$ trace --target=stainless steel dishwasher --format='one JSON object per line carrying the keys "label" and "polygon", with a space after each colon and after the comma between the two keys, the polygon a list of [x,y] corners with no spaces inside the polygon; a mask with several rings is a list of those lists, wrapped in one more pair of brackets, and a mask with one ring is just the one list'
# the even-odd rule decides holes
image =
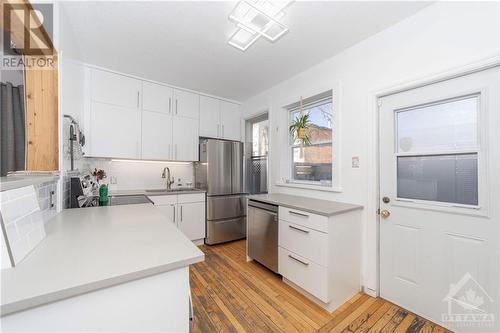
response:
{"label": "stainless steel dishwasher", "polygon": [[247,225],[247,236],[248,256],[260,263],[274,272],[278,274],[278,206],[253,200],[248,200]]}

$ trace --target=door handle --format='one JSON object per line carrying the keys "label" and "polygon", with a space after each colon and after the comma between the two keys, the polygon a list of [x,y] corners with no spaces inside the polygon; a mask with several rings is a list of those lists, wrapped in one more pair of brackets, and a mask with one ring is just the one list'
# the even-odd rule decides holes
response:
{"label": "door handle", "polygon": [[222,137],[224,137],[224,125],[222,125]]}
{"label": "door handle", "polygon": [[296,226],[289,225],[289,228],[303,233],[308,234],[309,234],[309,231],[299,228],[295,227]]}
{"label": "door handle", "polygon": [[217,137],[221,136],[220,135],[220,126],[221,125],[217,124]]}
{"label": "door handle", "polygon": [[178,113],[178,100],[177,98],[175,102],[176,106],[176,116]]}
{"label": "door handle", "polygon": [[176,212],[175,205],[172,205],[173,209],[173,221],[175,224],[176,220]]}
{"label": "door handle", "polygon": [[183,207],[181,204],[180,209],[180,220],[182,223],[183,219]]}
{"label": "door handle", "polygon": [[169,114],[173,113],[172,112],[171,105],[171,99],[169,96],[169,107],[168,105]]}
{"label": "door handle", "polygon": [[293,211],[290,210],[289,213],[293,215],[304,217],[308,218],[309,216],[309,215],[301,213],[300,213]]}
{"label": "door handle", "polygon": [[288,257],[304,265],[304,266],[308,266],[310,264],[308,263],[303,261],[289,254]]}
{"label": "door handle", "polygon": [[389,217],[390,216],[390,212],[389,211],[384,209],[385,210],[380,211],[380,213],[381,217],[385,219]]}

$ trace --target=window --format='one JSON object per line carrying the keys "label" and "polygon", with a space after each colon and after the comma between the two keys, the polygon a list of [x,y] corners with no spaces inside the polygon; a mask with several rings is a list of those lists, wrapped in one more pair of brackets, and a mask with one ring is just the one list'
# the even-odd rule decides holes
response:
{"label": "window", "polygon": [[402,198],[468,205],[478,205],[478,115],[479,95],[472,95],[408,109],[396,111],[397,137],[396,147],[397,159],[397,198]]}
{"label": "window", "polygon": [[326,186],[332,186],[332,171],[333,147],[332,143],[333,131],[333,114],[332,91],[328,92],[303,100],[302,104],[299,102],[287,107],[289,114],[289,124],[292,125],[296,119],[304,115],[309,115],[309,123],[305,131],[306,134],[309,139],[309,143],[304,143],[299,139],[293,133],[289,133],[291,164],[291,182],[300,182]]}

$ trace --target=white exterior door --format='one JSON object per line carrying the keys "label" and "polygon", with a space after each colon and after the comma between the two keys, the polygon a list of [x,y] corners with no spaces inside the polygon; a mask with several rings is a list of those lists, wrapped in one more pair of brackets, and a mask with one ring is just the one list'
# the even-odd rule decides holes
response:
{"label": "white exterior door", "polygon": [[[499,331],[499,235],[500,231],[499,160],[499,68],[494,68],[389,96],[380,99],[380,293],[382,297],[457,332],[488,332]],[[471,314],[496,315],[496,327],[479,330],[479,326],[466,327],[456,315]],[[480,322],[472,322],[472,325],[488,325],[488,317],[481,317]]]}

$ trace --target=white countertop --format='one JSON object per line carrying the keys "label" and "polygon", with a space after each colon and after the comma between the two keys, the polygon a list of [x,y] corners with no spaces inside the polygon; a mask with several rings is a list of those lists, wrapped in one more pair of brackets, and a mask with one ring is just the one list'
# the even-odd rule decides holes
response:
{"label": "white countertop", "polygon": [[255,200],[289,208],[296,209],[328,217],[346,212],[364,208],[360,205],[358,205],[340,202],[316,199],[312,198],[276,193],[266,194],[252,195],[248,196],[248,200]]}
{"label": "white countertop", "polygon": [[1,271],[1,312],[2,316],[7,314],[92,291],[187,266],[204,260],[204,254],[171,223],[167,221],[158,209],[150,204],[131,205],[87,208],[64,210],[46,225],[47,237],[15,268],[6,269]]}

